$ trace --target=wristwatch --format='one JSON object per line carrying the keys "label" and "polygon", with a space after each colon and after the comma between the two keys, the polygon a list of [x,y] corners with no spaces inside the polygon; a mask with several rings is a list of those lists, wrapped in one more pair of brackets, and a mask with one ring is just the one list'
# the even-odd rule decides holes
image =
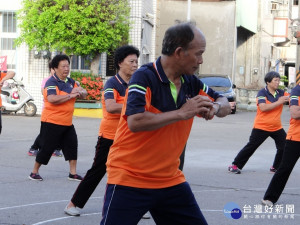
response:
{"label": "wristwatch", "polygon": [[221,107],[221,103],[217,102],[213,102],[213,104],[215,104],[219,105],[218,109],[215,114],[216,116],[219,112]]}

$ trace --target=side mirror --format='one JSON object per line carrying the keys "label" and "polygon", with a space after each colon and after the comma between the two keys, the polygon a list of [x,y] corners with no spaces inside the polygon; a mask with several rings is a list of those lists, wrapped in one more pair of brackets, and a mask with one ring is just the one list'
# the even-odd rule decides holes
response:
{"label": "side mirror", "polygon": [[232,88],[236,88],[236,85],[234,84],[233,83]]}

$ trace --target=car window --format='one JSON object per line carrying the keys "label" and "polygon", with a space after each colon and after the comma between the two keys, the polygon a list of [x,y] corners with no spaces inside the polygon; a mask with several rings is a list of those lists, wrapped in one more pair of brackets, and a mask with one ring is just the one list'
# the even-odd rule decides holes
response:
{"label": "car window", "polygon": [[230,87],[232,86],[230,80],[226,78],[222,77],[204,77],[200,78],[201,81],[207,85],[211,87]]}

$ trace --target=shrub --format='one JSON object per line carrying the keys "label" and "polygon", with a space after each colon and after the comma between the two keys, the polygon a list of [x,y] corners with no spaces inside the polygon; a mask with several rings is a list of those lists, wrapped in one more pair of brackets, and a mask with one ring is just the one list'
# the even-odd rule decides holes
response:
{"label": "shrub", "polygon": [[103,87],[103,82],[101,78],[93,75],[89,73],[75,72],[71,72],[71,78],[79,82],[82,87],[86,90],[88,94],[86,98],[88,100],[95,100],[100,101],[101,99],[101,94]]}

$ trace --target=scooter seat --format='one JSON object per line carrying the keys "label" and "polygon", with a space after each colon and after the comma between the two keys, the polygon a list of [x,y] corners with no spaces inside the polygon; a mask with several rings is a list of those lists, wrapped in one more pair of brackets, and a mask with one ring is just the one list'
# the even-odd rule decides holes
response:
{"label": "scooter seat", "polygon": [[1,94],[8,96],[10,96],[9,92],[1,90]]}

